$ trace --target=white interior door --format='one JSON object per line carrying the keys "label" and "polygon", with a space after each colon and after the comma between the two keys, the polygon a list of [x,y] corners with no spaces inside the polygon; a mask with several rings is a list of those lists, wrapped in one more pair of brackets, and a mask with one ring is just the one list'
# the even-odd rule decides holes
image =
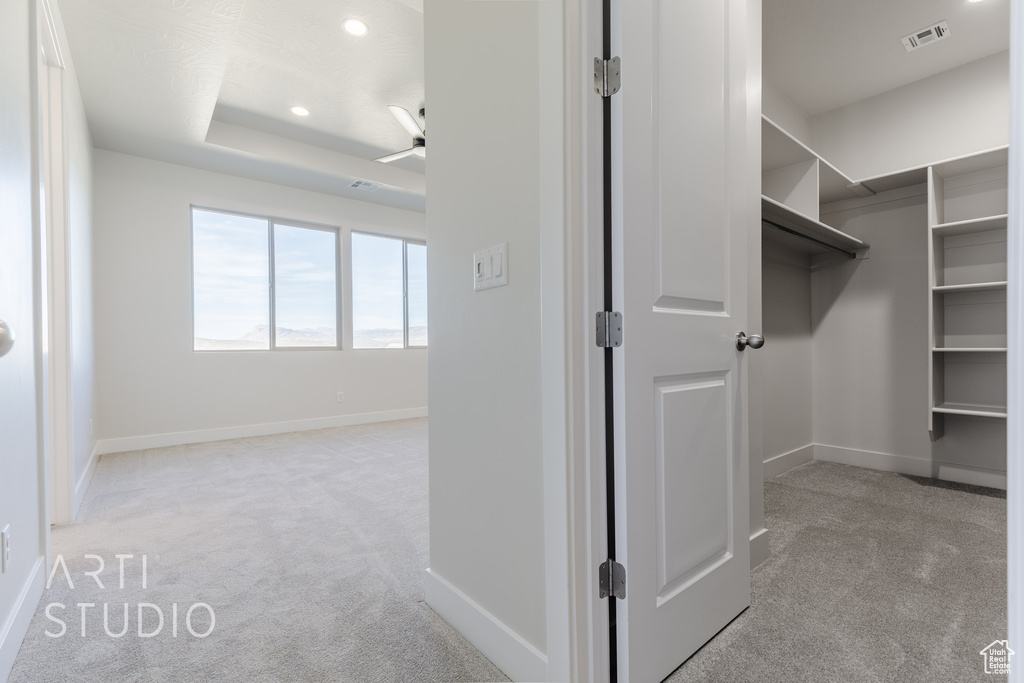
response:
{"label": "white interior door", "polygon": [[626,597],[617,607],[617,669],[619,682],[652,683],[663,679],[749,605],[749,538],[745,355],[736,346],[736,333],[746,330],[747,239],[750,230],[759,230],[758,217],[748,215],[750,206],[746,143],[747,87],[746,0],[634,0],[612,18],[619,28],[622,89],[613,99],[614,160],[617,215],[614,230],[614,300],[624,322],[624,345],[615,350],[616,560],[626,566]]}

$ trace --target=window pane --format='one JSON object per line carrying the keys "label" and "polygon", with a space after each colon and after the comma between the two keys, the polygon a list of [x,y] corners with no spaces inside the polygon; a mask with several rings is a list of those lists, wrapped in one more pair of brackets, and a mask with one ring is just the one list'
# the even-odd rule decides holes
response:
{"label": "window pane", "polygon": [[427,346],[427,272],[426,245],[407,243],[408,302],[408,321],[409,326],[408,339],[409,346]]}
{"label": "window pane", "polygon": [[403,348],[404,342],[403,241],[395,239],[352,233],[353,329],[355,348]]}
{"label": "window pane", "polygon": [[269,285],[268,220],[197,210],[193,210],[193,274],[194,350],[226,350],[269,349]]}
{"label": "window pane", "polygon": [[337,347],[336,302],[336,232],[276,224],[274,228],[275,296],[275,342],[277,347],[306,347],[310,346]]}

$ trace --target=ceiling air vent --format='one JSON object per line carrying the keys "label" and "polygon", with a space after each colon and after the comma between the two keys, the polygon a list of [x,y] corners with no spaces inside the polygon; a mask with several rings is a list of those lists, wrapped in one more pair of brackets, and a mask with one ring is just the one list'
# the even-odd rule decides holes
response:
{"label": "ceiling air vent", "polygon": [[948,36],[949,34],[949,28],[945,20],[904,37],[901,40],[907,52],[913,51],[930,43],[935,42]]}
{"label": "ceiling air vent", "polygon": [[362,179],[358,179],[350,184],[350,187],[369,192],[375,192],[383,186],[381,184]]}

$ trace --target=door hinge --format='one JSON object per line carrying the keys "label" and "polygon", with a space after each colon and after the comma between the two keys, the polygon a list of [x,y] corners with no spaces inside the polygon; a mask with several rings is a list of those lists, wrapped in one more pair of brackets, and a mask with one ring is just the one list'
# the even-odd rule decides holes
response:
{"label": "door hinge", "polygon": [[615,348],[622,345],[622,331],[623,325],[621,313],[615,312],[602,311],[597,313],[596,332],[596,343],[598,347],[607,348]]}
{"label": "door hinge", "polygon": [[599,566],[599,592],[600,598],[605,598],[611,596],[620,599],[625,599],[626,595],[626,575],[624,566],[612,560],[608,560]]}
{"label": "door hinge", "polygon": [[618,92],[621,86],[621,76],[620,69],[621,61],[619,57],[615,57],[609,60],[605,60],[598,58],[594,58],[594,88],[596,93],[603,97],[609,97]]}

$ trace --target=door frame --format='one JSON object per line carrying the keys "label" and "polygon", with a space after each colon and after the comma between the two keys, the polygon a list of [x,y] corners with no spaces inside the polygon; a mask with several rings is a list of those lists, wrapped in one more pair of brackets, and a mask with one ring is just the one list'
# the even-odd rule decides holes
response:
{"label": "door frame", "polygon": [[[1010,109],[1009,186],[1008,275],[1009,285],[1007,295],[1008,332],[1012,340],[1024,332],[1024,206],[1021,190],[1024,186],[1024,2],[1016,0],[1010,3]],[[1010,344],[1007,360],[1008,399],[1007,408],[1007,482],[1008,640],[1019,649],[1024,641],[1024,465],[1019,457],[1024,450],[1024,361],[1020,348]],[[1024,667],[1019,662],[1011,668],[1010,681],[1024,681]]]}
{"label": "door frame", "polygon": [[67,164],[64,108],[65,61],[60,46],[51,0],[36,0],[42,62],[35,80],[38,88],[38,139],[40,243],[39,268],[41,303],[38,326],[39,340],[46,340],[42,356],[41,406],[43,451],[48,462],[46,477],[48,484],[47,514],[50,525],[73,522],[75,484],[73,476],[71,417],[72,385],[72,364],[70,339],[71,313],[67,188]]}

